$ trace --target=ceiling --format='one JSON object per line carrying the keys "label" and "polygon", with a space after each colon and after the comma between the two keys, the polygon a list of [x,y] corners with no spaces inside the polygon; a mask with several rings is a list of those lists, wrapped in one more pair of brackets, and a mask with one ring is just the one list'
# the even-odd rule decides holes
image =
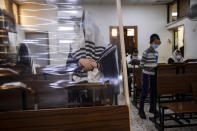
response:
{"label": "ceiling", "polygon": [[[14,0],[20,3],[21,4],[23,4],[25,2],[36,2],[45,4],[48,3],[54,3],[58,1],[58,2],[65,3],[63,2],[67,3],[80,4],[96,4],[100,5],[109,4],[113,4],[117,1],[115,0]],[[164,4],[174,1],[172,0],[121,0],[123,4]]]}
{"label": "ceiling", "polygon": [[[124,4],[158,4],[159,2],[162,3],[162,4],[171,2],[173,0],[122,0],[120,1]],[[105,4],[109,4],[114,3],[117,1],[115,0],[82,0],[82,3],[86,3],[85,4],[90,3]]]}

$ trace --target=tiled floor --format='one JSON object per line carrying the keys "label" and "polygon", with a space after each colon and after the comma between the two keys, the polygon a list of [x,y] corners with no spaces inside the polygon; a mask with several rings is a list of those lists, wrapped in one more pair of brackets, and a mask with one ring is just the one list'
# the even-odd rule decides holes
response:
{"label": "tiled floor", "polygon": [[[142,120],[138,115],[138,111],[131,103],[131,121],[132,119],[131,123],[132,121],[131,125],[132,131],[157,131],[157,130],[154,125],[149,119],[150,116],[154,116],[148,112],[149,106],[147,105],[149,104],[145,105],[145,110],[147,118],[146,120]],[[177,128],[165,129],[165,131],[197,131],[197,127],[191,127],[187,128]]]}

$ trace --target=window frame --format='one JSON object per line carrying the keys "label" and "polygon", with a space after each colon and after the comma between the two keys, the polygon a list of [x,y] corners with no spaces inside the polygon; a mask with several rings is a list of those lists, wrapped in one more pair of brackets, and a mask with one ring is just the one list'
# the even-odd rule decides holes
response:
{"label": "window frame", "polygon": [[[16,1],[12,0],[11,6],[12,8],[13,4],[15,4],[17,8],[17,12],[18,16],[17,15],[18,19],[18,23],[17,23],[15,19],[16,24],[20,24],[21,24],[20,13],[20,6]],[[13,13],[14,15],[14,10]]]}
{"label": "window frame", "polygon": [[[167,23],[170,23],[175,21],[170,21],[171,13],[170,15],[171,11],[170,13],[170,8],[173,4],[177,3],[177,17],[176,21],[180,19],[181,18],[183,18],[187,15],[180,16],[181,9],[180,5],[181,5],[183,1],[179,0],[175,0],[167,4]],[[188,8],[190,7],[191,0],[187,0],[188,2],[188,6],[190,6],[185,8]],[[184,13],[187,14],[187,12]]]}

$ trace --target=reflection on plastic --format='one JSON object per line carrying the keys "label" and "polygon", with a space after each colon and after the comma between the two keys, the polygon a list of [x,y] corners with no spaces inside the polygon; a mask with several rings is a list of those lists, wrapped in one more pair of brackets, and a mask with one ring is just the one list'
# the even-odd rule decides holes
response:
{"label": "reflection on plastic", "polygon": [[[76,4],[72,4],[69,2],[60,3],[56,0],[48,0],[41,3],[29,1],[28,0],[24,1],[18,0],[22,3],[20,16],[21,24],[12,24],[15,23],[11,18],[9,23],[6,17],[10,18],[7,12],[2,9],[0,14],[1,22],[0,27],[2,31],[0,33],[2,46],[0,46],[0,69],[1,84],[20,81],[36,92],[35,98],[29,98],[31,99],[35,99],[35,103],[27,103],[30,104],[36,105],[35,109],[45,108],[64,107],[89,106],[98,105],[109,105],[118,104],[117,97],[119,93],[120,81],[119,76],[120,78],[118,63],[117,49],[116,45],[106,43],[101,39],[101,35],[99,27],[94,22],[88,12],[82,7]],[[78,61],[83,58],[84,59],[90,59],[98,64],[99,69],[92,69],[88,71],[83,70],[85,67]],[[11,38],[7,37],[9,33],[15,36]],[[17,52],[8,49],[13,47]],[[88,64],[83,64],[92,67],[92,63]],[[15,41],[11,46],[9,41]],[[12,72],[6,69],[12,70],[18,74]],[[16,85],[8,85],[13,87]],[[97,95],[95,97],[95,91]]]}

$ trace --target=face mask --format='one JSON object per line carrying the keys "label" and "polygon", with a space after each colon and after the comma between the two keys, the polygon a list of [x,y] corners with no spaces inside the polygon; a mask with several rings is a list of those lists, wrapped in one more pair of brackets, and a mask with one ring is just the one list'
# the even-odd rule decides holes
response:
{"label": "face mask", "polygon": [[180,60],[182,56],[180,55],[178,55],[176,56],[177,60]]}
{"label": "face mask", "polygon": [[158,44],[152,44],[152,48],[156,49],[160,46]]}
{"label": "face mask", "polygon": [[132,56],[132,59],[138,59],[138,56]]}

